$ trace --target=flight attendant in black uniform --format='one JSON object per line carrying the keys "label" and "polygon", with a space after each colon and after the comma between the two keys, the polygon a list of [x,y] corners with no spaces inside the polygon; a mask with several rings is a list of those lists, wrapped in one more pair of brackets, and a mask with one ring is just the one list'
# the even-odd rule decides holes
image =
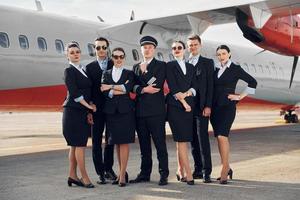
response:
{"label": "flight attendant in black uniform", "polygon": [[97,106],[97,111],[92,115],[88,116],[93,119],[92,137],[92,149],[93,161],[96,172],[101,180],[96,183],[105,184],[106,182],[105,178],[113,180],[117,178],[112,168],[113,166],[113,162],[114,146],[107,143],[107,137],[105,133],[104,156],[102,150],[102,139],[104,130],[105,122],[105,115],[103,111],[105,100],[104,96],[100,89],[101,83],[101,78],[103,72],[112,68],[113,64],[112,60],[108,58],[107,52],[108,53],[109,44],[108,39],[101,37],[95,39],[95,50],[97,57],[97,59],[86,66],[86,72],[88,76],[92,82],[92,88],[91,101]]}
{"label": "flight attendant in black uniform", "polygon": [[[230,167],[229,162],[229,142],[228,138],[231,126],[235,118],[236,112],[236,103],[241,100],[249,94],[254,94],[257,85],[257,81],[250,75],[241,68],[241,66],[235,64],[230,60],[231,56],[230,49],[226,45],[222,45],[217,48],[217,56],[220,63],[214,74],[214,90],[212,112],[211,118],[211,122],[214,132],[215,137],[217,137],[219,151],[221,159],[222,166],[221,175],[218,179],[220,182],[220,184],[227,184],[227,177],[232,178],[233,171]],[[239,79],[240,79],[248,83],[248,87],[240,94],[235,94],[236,85]]]}
{"label": "flight attendant in black uniform", "polygon": [[169,123],[173,136],[173,138],[176,143],[177,148],[178,170],[176,175],[178,180],[185,182],[190,185],[194,185],[194,182],[189,162],[188,153],[188,142],[191,142],[193,138],[193,113],[194,105],[193,98],[196,94],[196,76],[194,68],[192,64],[185,62],[184,58],[185,46],[182,41],[175,41],[172,45],[172,52],[176,60],[167,63],[167,81],[170,91],[167,98],[167,116]]}
{"label": "flight attendant in black uniform", "polygon": [[[67,51],[67,57],[69,61],[69,67],[65,69],[64,76],[65,84],[67,88],[67,96],[63,104],[63,134],[66,140],[68,145],[71,146],[69,153],[69,172],[68,185],[70,186],[73,184],[80,186],[83,186],[87,188],[93,188],[94,186],[91,182],[86,171],[85,166],[85,149],[87,142],[90,130],[90,126],[87,122],[87,114],[89,110],[96,112],[96,106],[88,103],[90,101],[91,93],[91,88],[92,84],[90,80],[82,68],[80,64],[80,58],[81,52],[78,43],[73,42],[68,44],[66,49]],[[77,175],[77,164],[81,173],[82,178],[80,181]]]}
{"label": "flight attendant in black uniform", "polygon": [[108,137],[108,143],[111,145],[116,145],[117,152],[119,164],[119,175],[116,181],[113,182],[113,184],[117,184],[121,187],[126,186],[126,182],[128,182],[128,175],[126,172],[129,154],[129,143],[134,143],[135,137],[135,126],[134,103],[130,98],[129,93],[133,89],[134,83],[134,76],[133,72],[125,69],[124,68],[125,51],[121,48],[115,48],[112,52],[112,57],[114,64],[113,68],[103,73],[102,80],[101,89],[106,97],[106,99],[103,112],[106,114],[106,125]]}
{"label": "flight attendant in black uniform", "polygon": [[166,63],[155,59],[154,56],[157,43],[156,39],[150,36],[145,36],[140,39],[141,50],[143,55],[143,62],[133,66],[133,70],[135,75],[135,81],[134,92],[137,94],[136,99],[136,111],[137,133],[139,140],[141,155],[141,170],[135,179],[130,181],[132,183],[146,182],[150,181],[150,177],[152,170],[152,156],[151,137],[157,151],[157,156],[159,163],[159,170],[160,176],[159,185],[167,185],[169,172],[168,163],[168,156],[166,143],[165,122],[166,113],[165,110],[165,99],[163,91],[163,85],[165,81],[166,69]]}

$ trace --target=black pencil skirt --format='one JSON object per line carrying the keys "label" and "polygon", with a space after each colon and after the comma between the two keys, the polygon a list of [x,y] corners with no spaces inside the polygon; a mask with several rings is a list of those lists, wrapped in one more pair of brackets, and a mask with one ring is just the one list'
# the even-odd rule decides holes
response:
{"label": "black pencil skirt", "polygon": [[69,107],[64,107],[63,112],[63,117],[62,121],[63,125],[63,134],[68,145],[71,146],[85,146],[87,145],[88,137],[90,134],[91,129],[89,124],[87,122],[87,113],[85,110]]}
{"label": "black pencil skirt", "polygon": [[134,143],[135,139],[135,116],[133,111],[129,111],[131,112],[125,113],[106,114],[106,129],[108,137],[108,144],[123,144]]}
{"label": "black pencil skirt", "polygon": [[218,106],[212,107],[212,111],[210,120],[213,128],[215,137],[219,136],[220,135],[227,137],[229,136],[230,130],[235,118],[236,114],[236,105],[234,104],[228,104],[230,105],[222,106]]}
{"label": "black pencil skirt", "polygon": [[170,105],[168,105],[167,110],[167,116],[170,127],[172,132],[174,142],[191,142],[193,137],[193,111],[189,112],[187,112],[182,108],[176,106]]}

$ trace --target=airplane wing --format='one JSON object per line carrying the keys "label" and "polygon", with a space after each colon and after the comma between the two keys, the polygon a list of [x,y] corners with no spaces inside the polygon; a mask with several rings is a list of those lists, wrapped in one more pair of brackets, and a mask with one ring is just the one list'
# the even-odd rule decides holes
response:
{"label": "airplane wing", "polygon": [[185,40],[188,34],[193,33],[201,35],[210,25],[216,25],[236,22],[236,9],[238,8],[248,14],[252,14],[256,27],[262,27],[272,14],[281,13],[282,9],[289,7],[291,11],[299,8],[299,0],[235,0],[213,1],[204,0],[195,2],[192,9],[182,10],[170,16],[159,17],[150,19],[146,19],[133,21],[123,24],[112,26],[99,30],[99,34],[104,36],[111,40],[118,41],[118,40],[132,44],[137,44],[136,38],[138,38],[144,35],[151,35],[155,37],[159,40],[159,48],[168,48],[174,39],[178,39]]}

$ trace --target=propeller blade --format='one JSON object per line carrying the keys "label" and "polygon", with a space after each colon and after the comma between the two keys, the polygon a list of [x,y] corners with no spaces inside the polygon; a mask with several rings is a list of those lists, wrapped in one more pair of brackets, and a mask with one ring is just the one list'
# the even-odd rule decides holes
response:
{"label": "propeller blade", "polygon": [[132,10],[130,18],[130,21],[134,21],[135,19],[135,14],[133,10]]}
{"label": "propeller blade", "polygon": [[298,59],[299,57],[298,56],[294,56],[293,66],[290,80],[289,88],[291,88],[291,87],[293,80],[296,69],[297,63],[298,63]]}
{"label": "propeller blade", "polygon": [[261,51],[254,55],[256,56],[266,51],[265,49]]}

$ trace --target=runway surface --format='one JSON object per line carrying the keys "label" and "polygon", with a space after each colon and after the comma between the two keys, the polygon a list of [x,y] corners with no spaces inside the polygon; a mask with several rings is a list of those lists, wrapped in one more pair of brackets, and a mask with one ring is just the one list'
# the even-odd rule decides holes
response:
{"label": "runway surface", "polygon": [[[88,189],[77,187],[69,188],[66,183],[68,169],[67,150],[61,132],[61,113],[57,112],[51,113],[0,113],[0,149],[1,153],[0,162],[0,193],[1,199],[10,200],[20,199],[24,200],[43,199],[63,199],[87,199],[91,200],[96,199],[190,199],[276,199],[299,200],[300,190],[300,124],[287,125],[280,123],[279,117],[275,115],[275,111],[266,112],[258,114],[250,111],[239,111],[235,124],[235,128],[230,136],[231,146],[231,166],[234,171],[233,180],[227,185],[219,185],[216,180],[210,184],[205,184],[199,179],[193,187],[176,181],[175,174],[177,165],[175,145],[171,136],[167,137],[170,170],[169,185],[162,187],[157,186],[159,178],[157,170],[156,150],[153,150],[153,157],[154,165],[150,183],[134,184],[129,184],[128,187],[122,188],[110,184],[104,185],[98,185],[93,189]],[[128,166],[129,177],[134,178],[139,171],[140,159],[138,140],[136,143],[131,145],[130,158]],[[213,167],[212,178],[219,177],[220,167],[220,161],[215,137],[210,137],[212,151]],[[92,181],[96,184],[97,178],[92,162],[91,149],[87,148],[86,157],[87,168]],[[267,127],[253,128],[254,124],[256,127],[263,126]],[[114,166],[117,172],[117,162]],[[190,155],[191,164],[193,163]]]}

